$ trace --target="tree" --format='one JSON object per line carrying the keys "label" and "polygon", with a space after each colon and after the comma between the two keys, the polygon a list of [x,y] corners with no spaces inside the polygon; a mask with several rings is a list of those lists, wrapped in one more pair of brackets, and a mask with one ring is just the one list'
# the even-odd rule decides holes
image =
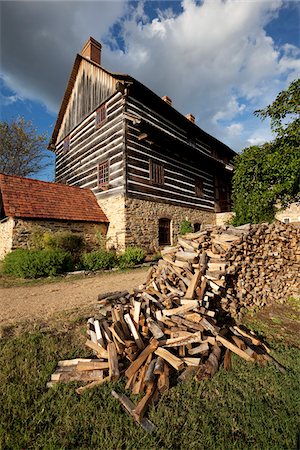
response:
{"label": "tree", "polygon": [[49,163],[45,145],[47,138],[46,134],[38,134],[31,121],[25,121],[24,116],[13,120],[11,124],[5,121],[0,122],[0,172],[8,174],[23,176],[31,175],[46,167]]}
{"label": "tree", "polygon": [[269,118],[272,130],[275,134],[274,141],[258,146],[252,146],[243,150],[242,154],[235,156],[235,172],[233,178],[233,197],[235,217],[234,222],[237,226],[249,222],[256,223],[273,220],[278,206],[286,207],[291,201],[300,201],[300,79],[292,82],[287,90],[280,92],[274,102],[262,110],[255,111],[255,115],[259,116],[263,119]]}

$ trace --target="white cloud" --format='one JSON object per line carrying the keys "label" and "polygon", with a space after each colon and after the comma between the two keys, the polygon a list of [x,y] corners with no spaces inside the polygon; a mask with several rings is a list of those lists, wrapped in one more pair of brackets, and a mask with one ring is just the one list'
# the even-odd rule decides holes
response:
{"label": "white cloud", "polygon": [[231,136],[239,136],[242,132],[244,128],[243,124],[239,123],[234,123],[229,126],[226,127],[227,131],[230,137]]}
{"label": "white cloud", "polygon": [[[300,76],[299,48],[286,43],[281,49],[276,47],[271,37],[267,35],[264,28],[278,13],[283,4],[282,0],[266,1],[204,0],[200,3],[192,0],[183,0],[182,12],[176,15],[170,9],[158,12],[156,18],[150,22],[141,2],[134,7],[123,2],[52,2],[48,3],[12,2],[6,5],[6,24],[3,30],[6,41],[4,48],[7,56],[3,60],[3,69],[6,81],[17,93],[25,97],[42,101],[52,110],[56,110],[64,90],[74,57],[89,35],[111,44],[103,47],[103,65],[109,69],[130,74],[162,96],[167,95],[172,98],[174,107],[184,114],[192,112],[202,128],[237,149],[249,144],[250,140],[260,139],[248,130],[253,128],[253,122],[260,124],[259,119],[250,117],[253,111],[270,103],[289,81]],[[110,31],[110,26],[117,22],[121,32],[117,39]],[[118,49],[118,39],[124,41],[124,50]],[[267,131],[267,124],[259,128]]]}

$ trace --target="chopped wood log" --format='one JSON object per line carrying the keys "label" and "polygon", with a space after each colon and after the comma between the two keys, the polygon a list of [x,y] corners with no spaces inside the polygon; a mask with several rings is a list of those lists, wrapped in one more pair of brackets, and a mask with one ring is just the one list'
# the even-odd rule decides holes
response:
{"label": "chopped wood log", "polygon": [[125,372],[126,377],[129,378],[138,370],[147,358],[149,354],[154,352],[157,348],[159,343],[155,340],[154,340],[150,342],[150,343],[141,353],[136,360],[132,362],[132,363]]}
{"label": "chopped wood log", "polygon": [[129,292],[127,291],[116,291],[112,292],[108,292],[103,294],[99,294],[98,297],[98,301],[102,301],[109,302],[116,300],[129,294]]}
{"label": "chopped wood log", "polygon": [[112,381],[114,381],[118,379],[120,375],[118,363],[118,360],[116,348],[115,344],[113,342],[109,342],[107,346],[108,355],[109,369],[109,376]]}
{"label": "chopped wood log", "polygon": [[156,360],[153,372],[156,375],[161,375],[164,371],[164,361],[162,357],[158,357]]}
{"label": "chopped wood log", "polygon": [[201,271],[198,269],[196,269],[193,278],[191,279],[187,290],[185,294],[185,298],[188,299],[193,299],[194,297],[195,290],[198,285],[200,280],[201,280]]}
{"label": "chopped wood log", "polygon": [[92,360],[88,362],[78,362],[78,364],[76,366],[76,371],[86,371],[98,369],[104,370],[102,369],[107,369],[109,368],[109,364],[108,361],[102,361]]}
{"label": "chopped wood log", "polygon": [[124,317],[125,321],[126,321],[134,339],[139,349],[144,349],[144,344],[131,318],[130,314],[125,314]]}
{"label": "chopped wood log", "polygon": [[88,339],[85,343],[85,347],[86,346],[95,351],[98,357],[101,358],[108,359],[108,352],[102,347],[101,347],[99,343],[95,343],[89,340]]}
{"label": "chopped wood log", "polygon": [[143,397],[132,411],[133,415],[133,416],[138,423],[140,423],[144,415],[146,409],[150,401],[152,396],[154,395],[156,388],[156,383],[152,381],[147,387],[146,393],[144,397]]}
{"label": "chopped wood log", "polygon": [[156,376],[155,378],[154,370],[157,359],[156,357],[154,360],[153,358],[149,364],[144,377],[144,383],[147,385],[151,385],[149,384],[154,383]]}
{"label": "chopped wood log", "polygon": [[221,352],[220,348],[217,344],[213,346],[213,350],[210,354],[206,363],[201,365],[195,377],[197,381],[200,381],[206,379],[212,378],[218,369],[219,365],[219,361],[221,356]]}
{"label": "chopped wood log", "polygon": [[246,352],[240,349],[225,338],[218,335],[217,337],[216,335],[216,340],[221,343],[227,348],[241,357],[247,361],[255,361],[253,357],[249,356]]}
{"label": "chopped wood log", "polygon": [[192,310],[198,306],[198,301],[196,300],[188,300],[190,301],[186,304],[177,308],[167,309],[162,310],[163,315],[168,317],[174,315],[178,315],[186,313]]}
{"label": "chopped wood log", "polygon": [[198,354],[205,353],[209,350],[209,346],[207,342],[204,342],[198,346],[193,348],[188,351],[189,354],[192,355]]}
{"label": "chopped wood log", "polygon": [[228,371],[232,369],[232,362],[231,357],[232,353],[230,349],[227,348],[225,352],[224,359],[224,368],[227,372]]}
{"label": "chopped wood log", "polygon": [[103,384],[110,381],[110,377],[109,377],[102,378],[104,379],[94,381],[84,386],[82,386],[78,388],[75,390],[77,394],[81,394],[87,390]]}
{"label": "chopped wood log", "polygon": [[167,364],[167,363],[164,362],[164,369],[162,373],[159,376],[157,386],[158,384],[158,389],[161,394],[169,389],[169,368]]}
{"label": "chopped wood log", "polygon": [[[119,394],[113,390],[111,392],[112,396],[118,400],[127,413],[128,413],[136,420],[134,416],[133,411],[135,407],[134,403],[124,395],[123,394]],[[138,423],[141,425],[144,430],[150,433],[154,431],[155,427],[153,423],[147,419],[143,417]]]}
{"label": "chopped wood log", "polygon": [[157,348],[154,353],[158,356],[162,357],[163,359],[177,370],[181,370],[184,366],[184,362],[165,349],[163,348]]}

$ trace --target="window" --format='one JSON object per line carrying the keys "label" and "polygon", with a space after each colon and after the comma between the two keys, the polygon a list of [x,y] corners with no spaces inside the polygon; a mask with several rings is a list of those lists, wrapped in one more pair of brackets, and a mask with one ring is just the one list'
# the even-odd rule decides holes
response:
{"label": "window", "polygon": [[159,185],[163,185],[164,183],[164,166],[161,164],[153,162],[153,160],[151,160],[149,161],[150,181],[154,184]]}
{"label": "window", "polygon": [[165,218],[161,218],[160,220],[159,218],[159,246],[168,245],[172,244],[171,243],[171,223],[170,219]]}
{"label": "window", "polygon": [[100,127],[106,120],[107,116],[106,109],[106,104],[102,104],[97,110],[96,113],[95,124],[96,128]]}
{"label": "window", "polygon": [[200,231],[201,227],[201,223],[194,223],[193,230],[194,228],[194,232],[196,232]]}
{"label": "window", "polygon": [[290,218],[283,218],[283,223],[287,224],[290,223]]}
{"label": "window", "polygon": [[196,179],[195,182],[195,193],[197,197],[203,197],[204,193],[203,188],[203,180],[199,179]]}
{"label": "window", "polygon": [[70,138],[69,136],[64,139],[63,149],[64,153],[67,153],[70,149]]}
{"label": "window", "polygon": [[109,163],[110,162],[106,161],[98,165],[98,187],[102,187],[104,191],[105,190],[108,189],[109,183]]}

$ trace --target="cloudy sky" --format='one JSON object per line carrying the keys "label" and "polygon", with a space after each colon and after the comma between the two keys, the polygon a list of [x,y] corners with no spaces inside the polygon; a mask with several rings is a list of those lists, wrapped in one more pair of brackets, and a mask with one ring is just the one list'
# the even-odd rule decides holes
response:
{"label": "cloudy sky", "polygon": [[[253,111],[267,105],[293,80],[300,77],[300,2],[279,0],[201,0],[128,2],[124,1],[12,1],[0,1],[1,33],[1,61],[0,84],[1,119],[10,121],[20,114],[33,121],[39,131],[51,135],[62,96],[76,55],[90,35],[102,43],[102,63],[107,69],[130,74],[160,95],[167,95],[172,98],[174,107],[184,114],[193,113],[199,126],[238,151],[252,144],[260,144],[272,138],[268,124],[253,116]],[[52,180],[54,175],[53,166],[39,174],[41,179]]]}

